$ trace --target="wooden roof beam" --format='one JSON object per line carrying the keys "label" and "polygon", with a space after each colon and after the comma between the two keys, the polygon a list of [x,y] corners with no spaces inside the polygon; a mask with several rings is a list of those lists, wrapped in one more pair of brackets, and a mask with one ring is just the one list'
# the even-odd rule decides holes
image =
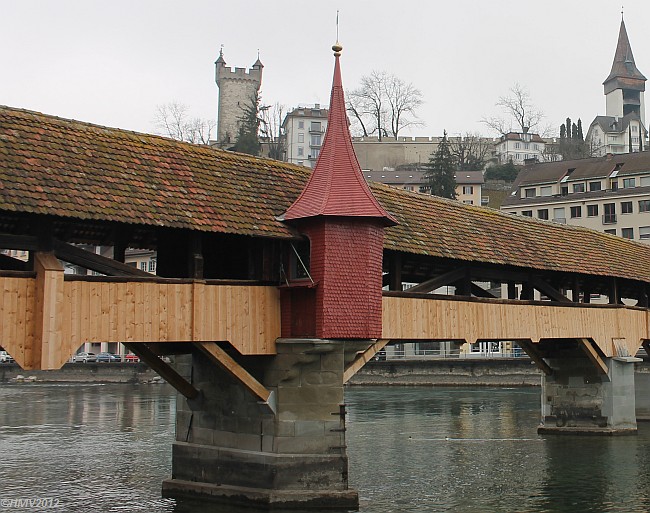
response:
{"label": "wooden roof beam", "polygon": [[430,292],[438,288],[452,283],[466,276],[466,267],[458,268],[443,274],[428,280],[408,289],[408,292],[412,292],[425,293]]}

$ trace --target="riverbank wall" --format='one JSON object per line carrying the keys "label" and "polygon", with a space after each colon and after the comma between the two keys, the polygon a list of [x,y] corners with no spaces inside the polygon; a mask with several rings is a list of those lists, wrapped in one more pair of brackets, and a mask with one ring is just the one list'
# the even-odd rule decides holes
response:
{"label": "riverbank wall", "polygon": [[60,382],[73,383],[101,382],[106,383],[148,383],[160,380],[159,376],[144,363],[66,363],[61,369],[42,371],[21,369],[17,364],[0,364],[0,384],[16,382],[20,375],[27,380],[32,381],[50,383],[56,383]]}

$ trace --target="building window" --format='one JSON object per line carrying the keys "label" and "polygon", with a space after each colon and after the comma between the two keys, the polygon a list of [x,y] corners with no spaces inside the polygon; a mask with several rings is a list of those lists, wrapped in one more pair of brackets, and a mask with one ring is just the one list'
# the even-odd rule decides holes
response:
{"label": "building window", "polygon": [[298,124],[298,128],[300,129],[304,129],[304,121],[299,121]]}
{"label": "building window", "polygon": [[639,200],[639,212],[650,212],[650,200]]}
{"label": "building window", "polygon": [[642,239],[650,239],[650,226],[646,226],[642,227],[639,227],[639,238]]}
{"label": "building window", "polygon": [[155,273],[156,269],[156,260],[157,259],[153,258],[149,260],[148,271],[152,273]]}
{"label": "building window", "polygon": [[598,216],[598,205],[587,205],[587,216],[590,217]]}
{"label": "building window", "polygon": [[145,271],[147,271],[147,262],[145,261],[141,261],[140,264],[140,270]]}
{"label": "building window", "polygon": [[560,192],[561,196],[565,196],[568,195],[568,186],[561,186]]}
{"label": "building window", "polygon": [[533,146],[534,150],[539,150],[539,148],[538,144],[534,144]]}
{"label": "building window", "polygon": [[640,180],[640,186],[650,186],[650,177],[646,177],[648,176],[644,177],[641,177]]}
{"label": "building window", "polygon": [[525,197],[528,198],[532,198],[536,196],[536,192],[535,188],[528,188],[530,189],[525,189]]}
{"label": "building window", "polygon": [[626,201],[621,203],[621,210],[622,214],[629,214],[633,213],[633,205],[631,201]]}
{"label": "building window", "polygon": [[553,209],[553,221],[557,222],[558,223],[566,223],[565,207],[558,207]]}
{"label": "building window", "polygon": [[634,232],[633,228],[622,228],[621,232],[621,236],[624,238],[629,239],[633,239],[634,237]]}
{"label": "building window", "polygon": [[617,221],[616,216],[616,212],[615,203],[607,203],[603,205],[604,207],[603,224],[615,224]]}
{"label": "building window", "polygon": [[298,142],[300,143],[304,143],[304,133],[299,133],[298,136]]}
{"label": "building window", "polygon": [[552,186],[544,186],[540,188],[540,195],[543,196],[551,196],[552,194]]}
{"label": "building window", "polygon": [[573,193],[581,193],[585,191],[585,184],[583,183],[576,183],[572,185],[573,189]]}
{"label": "building window", "polygon": [[638,131],[638,127],[636,125],[632,125],[632,132],[636,133]]}
{"label": "building window", "polygon": [[582,217],[581,208],[581,206],[574,206],[570,207],[570,214],[571,218],[578,218]]}
{"label": "building window", "polygon": [[634,188],[635,186],[635,178],[624,178],[623,181],[623,188]]}
{"label": "building window", "polygon": [[618,190],[618,181],[616,180],[611,180],[611,190],[614,191]]}
{"label": "building window", "polygon": [[525,210],[523,211],[522,211],[521,215],[524,216],[528,217],[532,217],[532,210]]}
{"label": "building window", "polygon": [[548,220],[549,218],[549,214],[548,209],[538,209],[537,212],[537,217],[540,219]]}
{"label": "building window", "polygon": [[311,146],[320,146],[321,144],[321,135],[311,135]]}
{"label": "building window", "polygon": [[515,142],[515,149],[519,149],[521,145],[520,144],[518,141],[516,144]]}
{"label": "building window", "polygon": [[297,155],[300,156],[304,156],[304,148],[302,147],[298,147],[297,150]]}
{"label": "building window", "polygon": [[616,235],[616,229],[606,229],[605,231],[604,229],[604,233],[610,234],[612,235]]}
{"label": "building window", "polygon": [[316,148],[312,148],[310,158],[315,159],[317,159],[319,155],[320,151],[320,149]]}
{"label": "building window", "polygon": [[310,127],[310,131],[316,132],[320,132],[321,130],[321,122],[316,122],[312,121]]}
{"label": "building window", "polygon": [[463,186],[463,190],[462,188],[463,194],[473,194],[473,186]]}
{"label": "building window", "polygon": [[596,181],[594,182],[589,182],[589,191],[593,192],[594,191],[600,191],[601,189],[601,183],[600,181]]}
{"label": "building window", "polygon": [[473,205],[473,200],[463,200],[463,203],[466,204]]}

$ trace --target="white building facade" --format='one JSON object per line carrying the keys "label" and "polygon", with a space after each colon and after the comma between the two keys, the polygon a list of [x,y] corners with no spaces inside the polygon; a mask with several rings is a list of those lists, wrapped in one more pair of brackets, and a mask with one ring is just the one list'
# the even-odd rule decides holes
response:
{"label": "white building facade", "polygon": [[297,107],[287,114],[282,124],[282,129],[284,140],[284,161],[308,167],[313,168],[320,153],[327,125],[328,109],[322,108],[319,103],[309,107]]}
{"label": "white building facade", "polygon": [[546,144],[543,138],[538,134],[533,134],[526,132],[511,132],[502,136],[496,144],[496,156],[497,160],[501,165],[511,161],[516,165],[523,165],[526,161],[531,160],[544,161],[545,150]]}

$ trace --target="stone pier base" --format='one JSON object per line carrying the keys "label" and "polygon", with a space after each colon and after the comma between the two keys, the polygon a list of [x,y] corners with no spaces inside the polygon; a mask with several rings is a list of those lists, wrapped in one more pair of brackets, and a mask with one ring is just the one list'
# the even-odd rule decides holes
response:
{"label": "stone pier base", "polygon": [[343,373],[346,357],[352,350],[349,342],[305,339],[280,339],[277,344],[277,356],[241,358],[242,365],[267,388],[275,393],[275,411],[257,401],[253,395],[221,368],[213,364],[201,353],[194,353],[186,365],[184,374],[192,376],[193,383],[201,392],[200,399],[188,401],[180,395],[177,402],[177,439],[173,447],[172,478],[163,483],[164,496],[202,498],[233,504],[239,504],[276,509],[358,509],[358,493],[348,487],[348,463],[345,440],[345,408],[343,404]]}
{"label": "stone pier base", "polygon": [[598,373],[591,362],[585,358],[549,359],[549,364],[553,370],[553,374],[542,378],[542,420],[537,432],[547,434],[620,435],[625,434],[635,434],[637,430],[635,407],[634,363],[641,360],[631,357],[604,358],[609,370],[607,375]]}

